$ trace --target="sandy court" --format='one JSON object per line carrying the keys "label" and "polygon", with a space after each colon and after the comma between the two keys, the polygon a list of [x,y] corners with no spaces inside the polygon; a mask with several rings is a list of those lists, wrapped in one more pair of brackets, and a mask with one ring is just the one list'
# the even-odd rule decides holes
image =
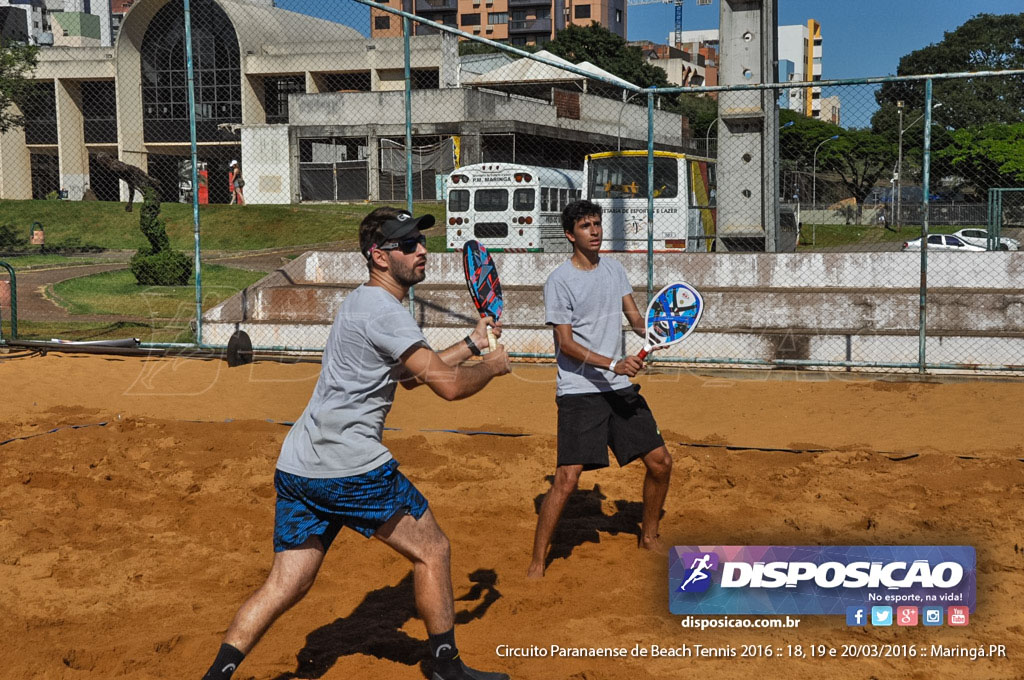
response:
{"label": "sandy court", "polygon": [[[548,367],[521,366],[472,399],[447,404],[424,389],[399,392],[385,440],[432,507],[452,542],[459,647],[472,666],[509,672],[516,680],[616,680],[681,677],[1024,678],[1024,531],[1020,524],[1024,471],[1023,381],[923,383],[838,376],[675,373],[647,375],[640,381],[676,462],[661,533],[668,544],[769,545],[973,545],[978,555],[978,606],[967,628],[853,629],[840,617],[805,617],[797,629],[692,631],[667,611],[667,557],[638,551],[641,466],[586,473],[561,522],[547,576],[540,583],[524,579],[538,504],[554,468],[554,370]],[[273,467],[289,421],[302,413],[320,365],[261,363],[230,369],[221,361],[57,355],[5,360],[0,354],[0,441],[25,436],[0,448],[0,678],[199,678],[208,666],[235,609],[262,580],[272,557]],[[345,531],[334,545],[309,596],[280,620],[237,672],[235,678],[425,678],[425,631],[413,608],[410,567],[380,543]],[[850,644],[1007,644],[1008,659],[589,658],[498,658],[498,647],[635,647]],[[488,430],[524,436],[505,437],[425,431],[433,429]],[[825,449],[821,454],[755,451],[741,447]]]}

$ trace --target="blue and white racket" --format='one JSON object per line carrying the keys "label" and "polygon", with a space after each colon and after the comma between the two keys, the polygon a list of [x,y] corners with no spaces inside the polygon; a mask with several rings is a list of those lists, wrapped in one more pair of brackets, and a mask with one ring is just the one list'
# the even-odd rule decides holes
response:
{"label": "blue and white racket", "polygon": [[637,354],[642,361],[651,352],[677,343],[684,339],[694,331],[702,315],[704,303],[698,291],[687,283],[680,282],[667,285],[654,296],[648,306],[646,316],[646,335],[644,348]]}

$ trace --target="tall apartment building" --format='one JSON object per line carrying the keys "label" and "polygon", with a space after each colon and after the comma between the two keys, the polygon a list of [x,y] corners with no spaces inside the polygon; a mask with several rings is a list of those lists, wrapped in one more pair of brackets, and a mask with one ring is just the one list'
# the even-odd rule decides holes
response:
{"label": "tall apartment building", "polygon": [[[626,33],[626,0],[381,0],[385,3],[430,20],[490,39],[514,45],[541,45],[553,39],[555,33],[568,25],[588,26],[594,21],[625,39]],[[371,37],[396,37],[402,34],[401,18],[373,8],[371,12]],[[416,25],[415,32],[419,36],[436,33],[437,29],[424,25]]]}
{"label": "tall apartment building", "polygon": [[[779,26],[777,36],[780,82],[804,82],[821,80],[822,33],[820,23],[810,18],[806,25]],[[784,89],[780,96],[780,106],[799,112],[809,117],[819,118],[821,114],[821,87],[816,87]],[[694,31],[683,31],[682,44],[695,43],[717,50],[719,42],[719,29],[705,29]],[[837,105],[829,106],[829,119],[837,119],[839,114]],[[675,39],[674,32],[668,35],[669,44]],[[692,53],[696,50],[683,48]]]}
{"label": "tall apartment building", "polygon": [[37,45],[73,47],[94,46],[111,46],[113,41],[110,0],[0,0],[0,9],[7,8],[4,13],[8,20],[24,21],[26,42]]}

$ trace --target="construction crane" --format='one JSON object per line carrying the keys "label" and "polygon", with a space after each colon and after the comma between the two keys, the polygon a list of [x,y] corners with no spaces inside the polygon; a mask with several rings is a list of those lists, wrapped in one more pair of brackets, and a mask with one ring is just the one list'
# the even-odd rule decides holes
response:
{"label": "construction crane", "polygon": [[[673,46],[677,46],[682,43],[682,12],[683,0],[627,0],[627,5],[632,6],[638,6],[656,4],[673,4],[675,16]],[[710,5],[712,0],[696,0],[696,5]]]}

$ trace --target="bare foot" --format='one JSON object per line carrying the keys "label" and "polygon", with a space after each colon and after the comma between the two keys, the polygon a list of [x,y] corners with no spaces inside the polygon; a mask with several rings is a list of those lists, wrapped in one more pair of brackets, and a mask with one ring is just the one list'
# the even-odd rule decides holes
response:
{"label": "bare foot", "polygon": [[667,549],[662,542],[659,534],[651,537],[642,536],[638,541],[638,547],[644,549],[659,553],[666,553]]}
{"label": "bare foot", "polygon": [[544,568],[543,564],[538,565],[532,562],[527,573],[527,578],[533,580],[537,580],[543,578],[544,574]]}

